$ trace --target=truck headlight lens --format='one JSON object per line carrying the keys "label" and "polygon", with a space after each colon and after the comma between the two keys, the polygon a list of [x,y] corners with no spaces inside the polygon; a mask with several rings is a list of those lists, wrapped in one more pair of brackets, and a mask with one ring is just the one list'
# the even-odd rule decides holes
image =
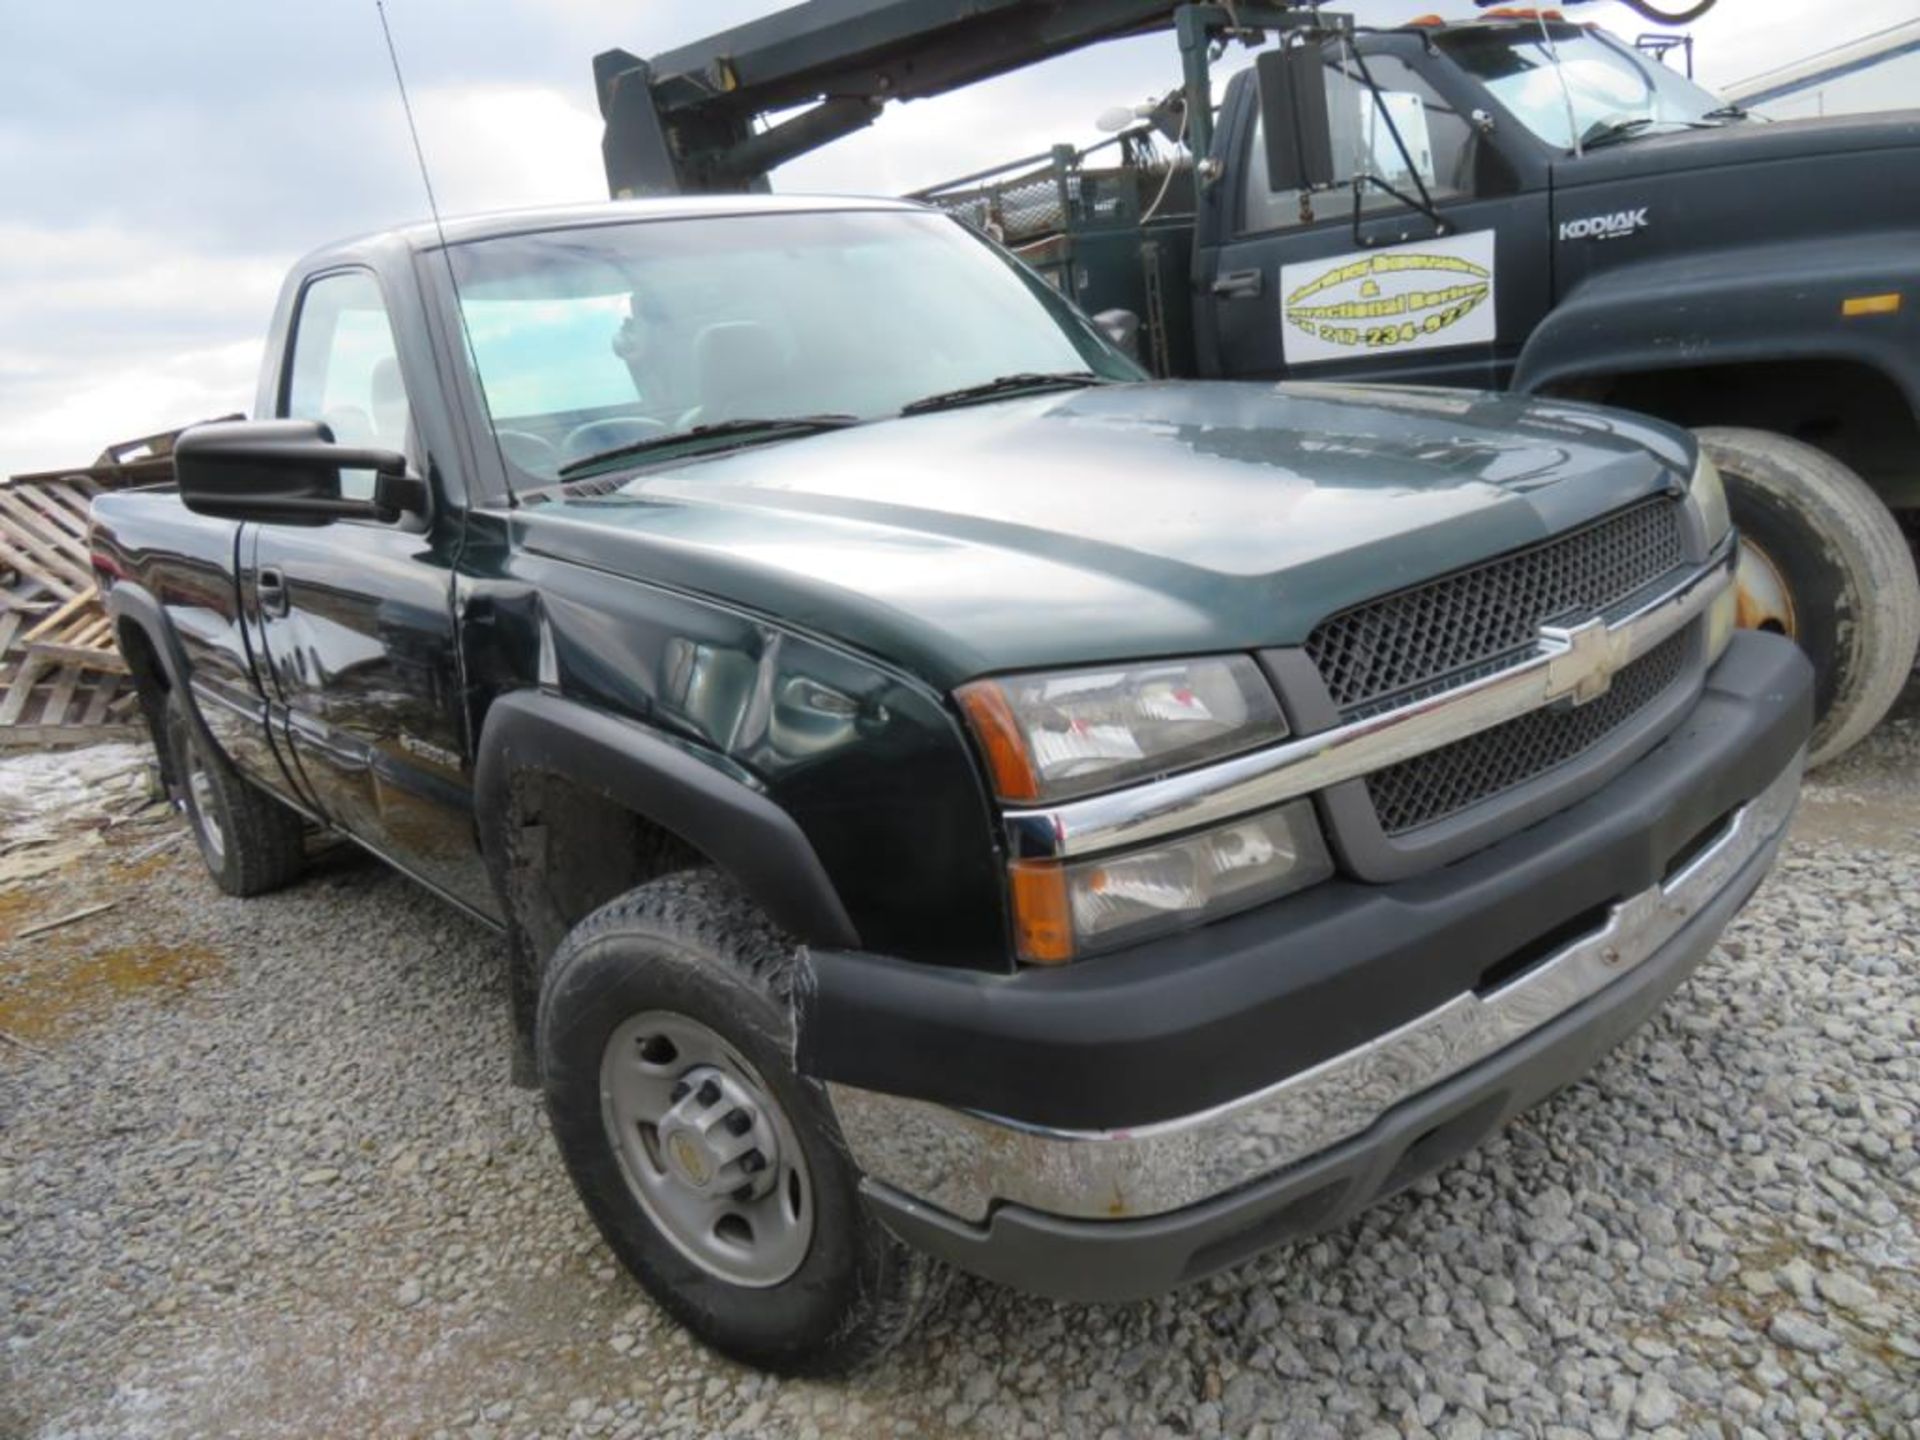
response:
{"label": "truck headlight lens", "polygon": [[1705,451],[1700,450],[1689,487],[1690,497],[1702,520],[1705,542],[1709,550],[1718,545],[1731,529],[1730,513],[1722,480],[1716,467]]}
{"label": "truck headlight lens", "polygon": [[1288,732],[1273,692],[1250,657],[1237,655],[979,680],[960,688],[955,695],[986,755],[997,795],[1007,801],[1058,800],[1160,775],[1280,739]]}
{"label": "truck headlight lens", "polygon": [[1017,951],[1029,963],[1055,964],[1209,921],[1264,903],[1329,877],[1333,867],[1308,801],[1300,800],[1159,845],[1072,862],[1014,861],[1010,868]]}

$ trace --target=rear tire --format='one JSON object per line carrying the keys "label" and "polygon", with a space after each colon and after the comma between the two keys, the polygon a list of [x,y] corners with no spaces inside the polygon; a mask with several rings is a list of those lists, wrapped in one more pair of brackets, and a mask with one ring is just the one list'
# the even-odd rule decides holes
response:
{"label": "rear tire", "polygon": [[297,877],[304,864],[305,824],[299,816],[240,776],[220,753],[213,752],[197,731],[182,694],[171,695],[165,710],[173,799],[185,816],[208,869],[220,890],[244,898],[280,888]]}
{"label": "rear tire", "polygon": [[868,1209],[823,1088],[793,1069],[794,1035],[790,994],[796,948],[727,880],[709,869],[669,875],[628,892],[581,922],[554,953],[543,982],[535,1042],[552,1130],[577,1190],[610,1247],[661,1307],[710,1347],[747,1364],[785,1374],[844,1374],[885,1354],[934,1306],[945,1287],[945,1267],[900,1243]]}
{"label": "rear tire", "polygon": [[1913,555],[1893,515],[1856,473],[1819,449],[1778,434],[1733,427],[1704,427],[1695,433],[1723,476],[1733,520],[1750,552],[1756,548],[1765,562],[1759,573],[1783,586],[1789,603],[1785,614],[1769,603],[1764,628],[1783,630],[1799,643],[1814,665],[1816,718],[1809,759],[1815,766],[1839,756],[1870,732],[1896,700],[1910,677],[1920,636],[1920,590]]}

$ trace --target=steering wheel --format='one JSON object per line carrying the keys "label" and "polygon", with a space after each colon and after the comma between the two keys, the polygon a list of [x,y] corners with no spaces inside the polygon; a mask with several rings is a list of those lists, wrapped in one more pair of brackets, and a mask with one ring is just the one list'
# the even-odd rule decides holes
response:
{"label": "steering wheel", "polygon": [[630,443],[646,439],[667,429],[662,421],[636,416],[606,418],[581,424],[568,433],[561,442],[558,453],[561,463],[567,463]]}

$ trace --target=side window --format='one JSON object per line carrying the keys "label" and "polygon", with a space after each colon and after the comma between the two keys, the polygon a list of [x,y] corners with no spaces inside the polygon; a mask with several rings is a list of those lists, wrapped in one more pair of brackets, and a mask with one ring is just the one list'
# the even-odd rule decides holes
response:
{"label": "side window", "polygon": [[[348,271],[323,277],[306,288],[297,314],[284,412],[287,417],[324,421],[342,445],[375,445],[405,452],[411,451],[411,414],[402,383],[392,329],[379,287],[371,275],[363,271]],[[342,470],[343,498],[372,498],[375,477],[371,470]]]}
{"label": "side window", "polygon": [[[1409,65],[1391,56],[1369,56],[1368,69],[1380,92],[1377,102],[1350,59],[1329,51],[1325,84],[1337,188],[1310,193],[1269,190],[1263,130],[1257,114],[1242,161],[1242,233],[1258,233],[1340,218],[1351,213],[1352,195],[1349,183],[1356,174],[1369,173],[1406,194],[1418,193],[1406,161],[1410,158],[1435,200],[1469,192],[1473,130]],[[1362,212],[1386,210],[1401,203],[1376,185],[1362,188]],[[1405,146],[1406,159],[1394,139],[1395,129]]]}

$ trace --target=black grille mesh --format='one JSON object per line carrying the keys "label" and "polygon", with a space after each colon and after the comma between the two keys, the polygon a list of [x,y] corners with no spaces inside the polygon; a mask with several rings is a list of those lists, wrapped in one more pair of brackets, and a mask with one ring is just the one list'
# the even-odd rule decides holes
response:
{"label": "black grille mesh", "polygon": [[1440,819],[1495,796],[1591,748],[1662,695],[1685,671],[1690,630],[1683,629],[1617,672],[1607,693],[1581,707],[1539,709],[1437,750],[1370,774],[1365,781],[1381,826],[1391,836]]}
{"label": "black grille mesh", "polygon": [[1623,601],[1685,563],[1679,503],[1661,498],[1647,501],[1551,541],[1344,611],[1319,624],[1305,643],[1336,704],[1348,718],[1406,701],[1410,692],[1443,688],[1534,647],[1540,626],[1568,619],[1585,621]]}
{"label": "black grille mesh", "polygon": [[[931,196],[929,202],[983,230],[990,222],[999,224],[1004,240],[1017,243],[1065,230],[1068,213],[1063,205],[1060,187],[1051,168],[1009,181],[973,190]],[[1078,177],[1069,176],[1069,199],[1078,195]]]}

